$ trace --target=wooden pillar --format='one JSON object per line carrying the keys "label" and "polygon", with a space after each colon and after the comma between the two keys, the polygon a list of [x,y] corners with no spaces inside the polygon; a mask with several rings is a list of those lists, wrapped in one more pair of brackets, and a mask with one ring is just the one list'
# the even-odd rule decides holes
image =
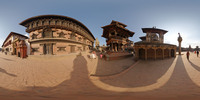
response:
{"label": "wooden pillar", "polygon": [[164,59],[164,49],[162,49],[162,59]]}
{"label": "wooden pillar", "polygon": [[115,43],[115,50],[117,53],[117,43]]}
{"label": "wooden pillar", "polygon": [[111,43],[111,51],[113,51],[113,43]]}
{"label": "wooden pillar", "polygon": [[118,42],[118,53],[120,50],[120,44]]}
{"label": "wooden pillar", "polygon": [[147,60],[147,48],[145,48],[145,60]]}
{"label": "wooden pillar", "polygon": [[176,47],[174,50],[174,59],[176,56]]}
{"label": "wooden pillar", "polygon": [[154,49],[154,58],[156,61],[156,49]]}
{"label": "wooden pillar", "polygon": [[135,48],[135,57],[134,57],[136,61],[139,59],[139,49],[135,47],[134,50]]}

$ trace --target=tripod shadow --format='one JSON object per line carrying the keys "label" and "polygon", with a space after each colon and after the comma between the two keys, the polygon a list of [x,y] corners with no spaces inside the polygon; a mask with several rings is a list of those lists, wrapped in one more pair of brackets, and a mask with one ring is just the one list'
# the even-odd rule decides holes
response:
{"label": "tripod shadow", "polygon": [[200,67],[196,65],[189,60],[189,62],[192,66],[194,68],[199,71],[200,71]]}
{"label": "tripod shadow", "polygon": [[4,69],[0,68],[0,72],[8,75],[13,77],[17,77],[17,75],[9,73]]}

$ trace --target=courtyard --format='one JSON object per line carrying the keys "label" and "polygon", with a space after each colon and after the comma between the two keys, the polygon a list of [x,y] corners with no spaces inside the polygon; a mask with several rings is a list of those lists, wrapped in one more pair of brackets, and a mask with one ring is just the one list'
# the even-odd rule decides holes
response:
{"label": "courtyard", "polygon": [[187,60],[184,52],[181,56],[177,55],[176,58],[167,59],[163,60],[140,60],[134,63],[133,57],[128,58],[119,60],[109,61],[105,61],[99,58],[95,59],[89,59],[89,53],[75,54],[66,55],[60,56],[30,56],[26,59],[22,59],[15,56],[5,55],[0,52],[0,99],[5,100],[27,100],[25,99],[34,100],[59,100],[63,99],[78,100],[88,100],[92,99],[99,100],[114,100],[118,99],[129,100],[151,100],[160,99],[175,100],[179,99],[184,100],[199,100],[200,96],[200,62],[199,64],[200,57],[196,57],[195,53],[191,53],[190,61]]}

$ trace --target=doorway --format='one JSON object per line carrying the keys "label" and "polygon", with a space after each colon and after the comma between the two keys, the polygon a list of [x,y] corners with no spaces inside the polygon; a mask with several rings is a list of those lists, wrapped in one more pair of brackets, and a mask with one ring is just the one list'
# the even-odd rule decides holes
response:
{"label": "doorway", "polygon": [[53,44],[44,44],[43,49],[43,54],[46,55],[53,55]]}
{"label": "doorway", "polygon": [[173,48],[171,51],[171,57],[175,57],[174,52],[175,52]]}

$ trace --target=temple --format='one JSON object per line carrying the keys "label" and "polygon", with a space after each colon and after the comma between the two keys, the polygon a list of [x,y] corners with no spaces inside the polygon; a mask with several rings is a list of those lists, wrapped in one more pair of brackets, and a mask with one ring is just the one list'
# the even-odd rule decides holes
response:
{"label": "temple", "polygon": [[37,16],[29,18],[20,23],[20,25],[27,27],[26,32],[28,32],[30,37],[29,41],[31,46],[31,55],[62,55],[66,54],[84,52],[88,51],[93,48],[93,44],[95,39],[93,35],[87,27],[83,24],[77,20],[66,16],[56,15],[40,15],[42,16]]}
{"label": "temple", "polygon": [[168,31],[160,29],[158,29],[155,27],[151,28],[142,28],[143,33],[147,33],[145,34],[147,35],[139,38],[143,41],[136,42],[134,46],[135,54],[135,58],[136,60],[141,59],[146,59],[144,60],[151,59],[162,59],[166,58],[175,57],[176,55],[176,47],[177,49],[176,45],[168,44],[164,43],[164,33],[165,35]]}
{"label": "temple", "polygon": [[124,24],[117,21],[113,21],[109,24],[111,25],[107,25],[102,27],[103,29],[103,33],[102,37],[106,38],[106,41],[108,48],[107,54],[106,58],[118,57],[126,55],[129,55],[128,51],[128,47],[129,47],[131,43],[134,43],[127,38],[134,36],[134,32],[132,32],[125,28],[127,25]]}

